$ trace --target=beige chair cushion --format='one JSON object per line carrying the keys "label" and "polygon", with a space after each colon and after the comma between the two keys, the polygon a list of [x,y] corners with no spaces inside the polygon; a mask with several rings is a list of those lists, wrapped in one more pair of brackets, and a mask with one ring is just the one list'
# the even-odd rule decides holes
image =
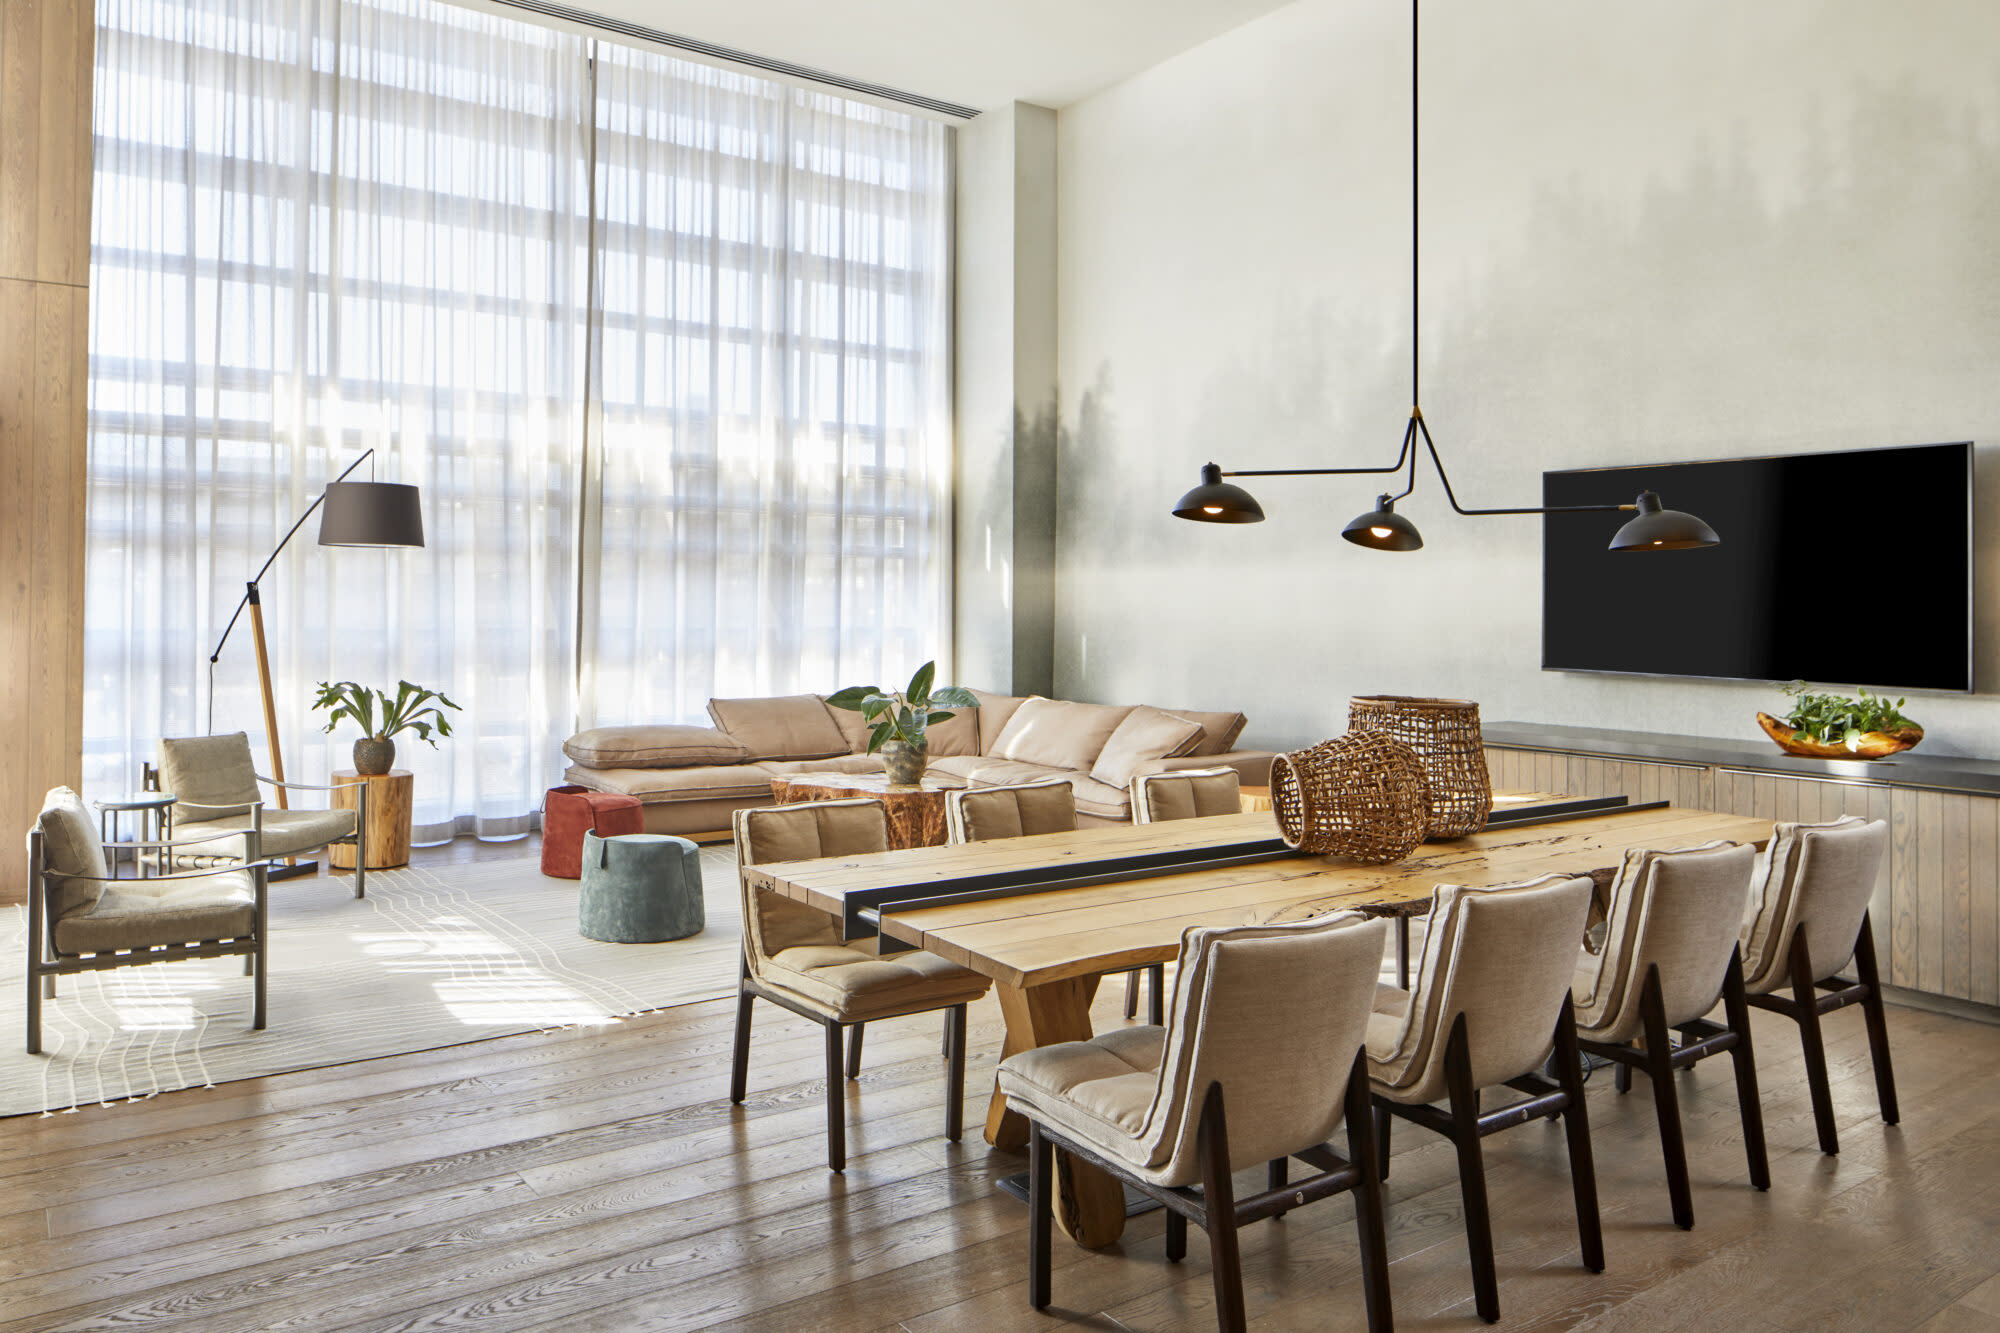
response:
{"label": "beige chair cushion", "polygon": [[[108,878],[111,872],[100,841],[100,831],[75,791],[64,786],[49,790],[37,822],[42,837],[44,872],[56,877],[48,881],[48,910],[51,921],[95,903],[103,886],[93,881]],[[65,878],[83,875],[91,879]]]}
{"label": "beige chair cushion", "polygon": [[[332,841],[354,835],[358,820],[356,811],[346,809],[290,810],[267,808],[262,812],[262,832],[258,856],[267,858],[289,856],[323,847]],[[178,858],[198,864],[211,864],[221,860],[241,860],[245,852],[240,842],[222,841],[190,848]],[[252,828],[252,816],[246,814],[201,822],[199,830],[187,830],[205,835],[227,831],[247,832]]]}
{"label": "beige chair cushion", "polygon": [[1589,877],[1551,875],[1523,883],[1483,889],[1441,884],[1435,891],[1411,993],[1406,996],[1393,987],[1378,987],[1368,1034],[1371,1085],[1377,1094],[1404,1104],[1431,1103],[1445,1096],[1444,1055],[1451,1027],[1462,1012],[1466,1017],[1474,1085],[1483,1088],[1532,1071],[1547,1059],[1562,1001],[1567,997],[1593,894]]}
{"label": "beige chair cushion", "polygon": [[1178,773],[1138,774],[1130,782],[1131,813],[1134,823],[1147,823],[1240,813],[1242,809],[1239,775],[1231,767]]}
{"label": "beige chair cushion", "polygon": [[717,729],[689,726],[663,725],[594,728],[576,734],[563,743],[564,754],[577,763],[590,768],[667,768],[735,764],[750,758],[746,745]]}
{"label": "beige chair cushion", "polygon": [[853,748],[819,695],[803,694],[792,696],[709,700],[708,710],[717,727],[747,747],[748,759],[816,759],[851,753]]}
{"label": "beige chair cushion", "polygon": [[1841,972],[1851,958],[1890,843],[1887,823],[1850,816],[1825,824],[1779,823],[1753,871],[1741,937],[1746,989],[1753,994],[1769,993],[1790,986],[1789,949],[1797,926],[1804,924],[1817,982]]}
{"label": "beige chair cushion", "polygon": [[667,769],[588,769],[581,766],[570,766],[565,775],[568,780],[592,789],[633,796],[645,803],[661,801],[701,800],[771,796],[770,771],[756,763]]}
{"label": "beige chair cushion", "polygon": [[1210,756],[1229,753],[1246,725],[1246,716],[1239,712],[1203,712],[1171,707],[1165,711],[1198,723],[1202,729],[1202,734],[1195,744],[1182,753],[1195,756]]}
{"label": "beige chair cushion", "polygon": [[830,913],[768,891],[754,890],[740,875],[743,866],[882,851],[888,848],[886,808],[872,797],[738,810],[732,817],[745,927],[746,956],[753,975],[760,976],[767,961],[783,950],[811,945],[842,946],[841,925]]}
{"label": "beige chair cushion", "polygon": [[1089,771],[1093,779],[1114,787],[1126,787],[1138,771],[1138,766],[1149,761],[1187,754],[1202,738],[1201,724],[1143,705],[1131,710],[1111,733]]}
{"label": "beige chair cushion", "polygon": [[174,823],[199,822],[231,815],[242,815],[261,799],[246,732],[184,738],[163,738],[159,743],[159,775],[162,791],[204,808],[175,807]]}
{"label": "beige chair cushion", "polygon": [[1017,1054],[1001,1064],[998,1085],[1016,1109],[1160,1186],[1190,1185],[1198,1176],[1197,1138],[1200,1110],[1211,1085],[1223,1088],[1231,1159],[1239,1164],[1270,1160],[1325,1142],[1342,1122],[1346,1082],[1365,1035],[1374,980],[1386,938],[1386,923],[1349,912],[1309,921],[1271,926],[1192,928],[1184,935],[1167,1027],[1120,1029],[1080,1043],[1063,1043]]}
{"label": "beige chair cushion", "polygon": [[1087,775],[1113,732],[1133,709],[1129,706],[1101,705],[1032,697],[1021,703],[987,754],[999,758],[1039,764]]}
{"label": "beige chair cushion", "polygon": [[93,905],[68,913],[55,922],[53,935],[56,951],[68,955],[166,945],[210,942],[251,936],[255,926],[255,890],[252,875],[241,871],[187,878],[120,879],[107,886]]}
{"label": "beige chair cushion", "polygon": [[991,988],[989,979],[921,950],[879,956],[861,945],[818,945],[790,947],[766,959],[757,976],[766,984],[785,991],[840,1022],[857,1022],[950,1006],[979,999]]}
{"label": "beige chair cushion", "polygon": [[996,742],[1018,708],[1027,698],[1036,696],[1011,696],[973,689],[972,694],[980,701],[977,713],[978,745],[977,752],[983,755],[993,753]]}
{"label": "beige chair cushion", "polygon": [[1719,1000],[1731,955],[1736,947],[1740,916],[1755,856],[1750,847],[1719,841],[1675,851],[1629,849],[1612,887],[1604,948],[1597,953],[1581,952],[1570,984],[1580,1035],[1614,1045],[1640,1038],[1643,1028],[1641,1004],[1648,969],[1658,968],[1667,1024],[1674,1027],[1707,1014]]}
{"label": "beige chair cushion", "polygon": [[1077,806],[1071,783],[1064,777],[1019,786],[976,788],[951,791],[946,795],[946,821],[949,841],[953,844],[1075,830]]}

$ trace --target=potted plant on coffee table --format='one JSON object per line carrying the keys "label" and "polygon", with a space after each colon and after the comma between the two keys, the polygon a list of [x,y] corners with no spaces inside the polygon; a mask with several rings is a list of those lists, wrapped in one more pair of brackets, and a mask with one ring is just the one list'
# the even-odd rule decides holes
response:
{"label": "potted plant on coffee table", "polygon": [[403,680],[393,700],[386,691],[372,689],[354,682],[318,683],[313,710],[331,710],[324,731],[330,734],[342,720],[352,721],[362,729],[364,736],[353,744],[353,761],[356,772],[365,775],[388,774],[395,760],[394,736],[408,730],[436,748],[435,736],[450,737],[451,728],[442,708],[460,709],[440,692],[424,688]]}
{"label": "potted plant on coffee table", "polygon": [[920,784],[928,761],[927,726],[953,717],[952,708],[978,708],[978,700],[969,689],[954,686],[934,687],[935,661],[920,666],[904,691],[885,691],[874,685],[843,688],[825,700],[830,706],[861,713],[872,726],[867,752],[882,754],[889,782],[900,787]]}

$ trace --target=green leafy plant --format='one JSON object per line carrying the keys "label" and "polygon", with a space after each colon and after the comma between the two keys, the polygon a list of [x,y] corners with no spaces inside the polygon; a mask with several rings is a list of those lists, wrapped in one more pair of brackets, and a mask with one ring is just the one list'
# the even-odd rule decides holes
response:
{"label": "green leafy plant", "polygon": [[1809,692],[1805,681],[1796,681],[1784,688],[1784,692],[1794,699],[1794,706],[1784,720],[1796,732],[1825,744],[1843,744],[1851,750],[1859,748],[1863,735],[1872,732],[1892,733],[1900,730],[1915,728],[1916,724],[1899,711],[1905,700],[1900,698],[1892,703],[1885,697],[1871,694],[1865,687],[1859,688],[1855,697]]}
{"label": "green leafy plant", "polygon": [[403,680],[393,700],[386,691],[377,691],[354,682],[318,683],[313,709],[331,711],[323,731],[331,733],[342,720],[354,721],[369,738],[388,739],[404,731],[415,731],[419,738],[436,747],[434,735],[449,737],[452,730],[442,708],[460,709],[440,692],[430,690]]}
{"label": "green leafy plant", "polygon": [[827,705],[860,713],[872,726],[867,752],[874,755],[889,740],[900,740],[914,748],[925,748],[927,726],[952,718],[954,708],[976,708],[979,702],[969,689],[954,686],[934,687],[935,661],[919,667],[904,691],[885,691],[874,685],[847,687],[826,698]]}

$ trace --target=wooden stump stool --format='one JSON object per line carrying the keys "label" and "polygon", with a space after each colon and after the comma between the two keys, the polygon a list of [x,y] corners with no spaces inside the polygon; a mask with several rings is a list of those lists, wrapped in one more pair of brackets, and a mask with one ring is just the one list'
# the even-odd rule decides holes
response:
{"label": "wooden stump stool", "polygon": [[[410,858],[413,802],[413,776],[409,770],[393,770],[382,775],[360,775],[351,771],[337,771],[332,775],[334,809],[356,809],[358,785],[366,783],[368,791],[367,868],[372,870],[405,866]],[[356,848],[350,842],[328,846],[329,863],[335,868],[354,869]]]}

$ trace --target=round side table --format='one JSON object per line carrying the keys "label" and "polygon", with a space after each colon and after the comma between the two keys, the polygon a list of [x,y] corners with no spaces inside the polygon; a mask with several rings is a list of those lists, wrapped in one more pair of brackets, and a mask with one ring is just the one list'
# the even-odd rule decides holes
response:
{"label": "round side table", "polygon": [[[402,867],[410,860],[413,799],[413,774],[408,770],[396,769],[381,775],[361,775],[349,770],[333,772],[332,807],[338,809],[356,809],[358,788],[365,783],[368,791],[367,869],[371,870]],[[351,843],[334,843],[326,848],[331,866],[344,869],[354,868],[356,847]]]}
{"label": "round side table", "polygon": [[[119,839],[121,815],[129,812],[138,814],[138,840],[142,842],[165,841],[171,818],[170,812],[176,798],[172,793],[142,792],[91,802],[100,815],[100,835],[103,843],[115,845]],[[134,853],[136,876],[147,877],[149,860],[145,855]]]}

